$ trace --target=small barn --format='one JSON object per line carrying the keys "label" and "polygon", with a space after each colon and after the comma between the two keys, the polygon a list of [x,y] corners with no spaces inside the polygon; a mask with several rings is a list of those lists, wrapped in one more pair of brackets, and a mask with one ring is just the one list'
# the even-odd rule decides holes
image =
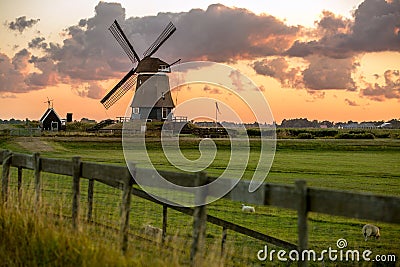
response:
{"label": "small barn", "polygon": [[47,109],[47,110],[41,118],[40,121],[40,125],[42,129],[42,130],[49,131],[58,131],[62,129],[62,123],[61,119],[56,112],[52,107],[51,107]]}

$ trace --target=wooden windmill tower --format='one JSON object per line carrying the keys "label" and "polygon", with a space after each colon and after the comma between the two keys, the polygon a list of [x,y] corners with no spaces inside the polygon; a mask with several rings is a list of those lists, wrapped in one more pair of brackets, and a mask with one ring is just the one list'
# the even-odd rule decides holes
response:
{"label": "wooden windmill tower", "polygon": [[[150,47],[144,52],[142,60],[138,55],[125,35],[116,19],[109,29],[115,38],[121,46],[133,64],[138,63],[137,66],[131,69],[114,88],[107,93],[101,101],[105,108],[107,109],[115,103],[128,91],[136,85],[136,92],[131,104],[132,110],[131,119],[144,119],[161,121],[167,119],[172,110],[175,106],[171,96],[170,90],[169,79],[166,73],[171,72],[170,67],[180,61],[178,60],[169,64],[158,58],[152,57],[162,45],[176,30],[175,26],[170,22],[164,30]],[[143,90],[138,91],[139,87],[143,85],[148,80]]]}

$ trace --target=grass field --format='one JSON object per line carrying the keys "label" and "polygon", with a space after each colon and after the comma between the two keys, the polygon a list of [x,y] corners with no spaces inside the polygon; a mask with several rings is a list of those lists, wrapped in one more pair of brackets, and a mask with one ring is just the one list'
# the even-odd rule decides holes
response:
{"label": "grass field", "polygon": [[[275,158],[266,182],[289,184],[293,184],[295,180],[304,179],[309,186],[363,192],[370,192],[375,194],[400,196],[400,139],[349,140],[327,139],[313,139],[309,140],[291,139],[289,140],[278,140]],[[311,213],[309,221],[309,247],[318,251],[336,246],[336,239],[345,238],[352,249],[370,249],[376,254],[394,254],[400,257],[400,225],[371,222]],[[119,164],[124,165],[124,158],[120,139],[114,138],[96,138],[51,137],[47,138],[0,139],[0,148],[27,153],[39,151],[45,157],[69,158],[78,155],[82,156],[83,160]],[[210,214],[293,243],[297,243],[296,212],[265,206],[256,207],[256,214],[243,214],[240,210],[241,203],[220,200],[211,204],[208,208]],[[229,259],[225,259],[227,265],[259,265],[256,259],[256,252],[264,247],[264,243],[229,231],[227,240]],[[48,198],[53,210],[68,214],[70,187],[70,180],[56,175],[44,174],[44,198]],[[118,206],[114,204],[120,200],[120,193],[101,186],[96,186],[95,199],[95,218],[111,225],[118,222]],[[143,225],[150,224],[161,227],[162,207],[134,197],[132,208],[132,231],[139,233]],[[191,217],[171,211],[169,215],[169,225],[168,232],[174,234],[184,248],[191,233]],[[218,151],[216,161],[206,170],[210,176],[218,176],[225,168],[230,156],[229,142],[221,139],[216,141]],[[361,226],[366,223],[374,223],[382,227],[382,239],[365,242],[361,233]],[[160,155],[159,147],[155,142],[149,149],[149,153],[155,166],[160,169],[173,170],[168,161]],[[221,229],[208,223],[207,240],[210,250],[219,251],[218,243],[221,235]],[[243,178],[249,180],[254,170],[260,144],[254,138],[251,142],[251,157]],[[197,148],[198,140],[188,139],[181,142],[183,154],[189,158],[194,159],[200,155]],[[172,253],[173,261],[179,265],[188,263],[178,257],[176,253]],[[154,246],[148,245],[145,253],[152,255]],[[27,172],[27,185],[32,177],[31,173]],[[146,255],[140,263],[145,266]],[[11,177],[15,181],[15,170]],[[141,241],[135,240],[136,246]],[[83,182],[82,189],[87,185]],[[103,241],[101,236],[96,238]]]}

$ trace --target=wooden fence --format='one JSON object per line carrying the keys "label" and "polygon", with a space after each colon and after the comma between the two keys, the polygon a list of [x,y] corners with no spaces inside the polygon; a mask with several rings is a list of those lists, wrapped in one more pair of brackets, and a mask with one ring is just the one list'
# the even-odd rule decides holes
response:
{"label": "wooden fence", "polygon": [[[80,178],[89,179],[88,194],[88,207],[86,217],[88,221],[92,221],[93,193],[94,182],[96,181],[122,190],[120,229],[120,246],[124,253],[128,248],[129,217],[131,198],[132,194],[163,206],[163,241],[166,234],[168,208],[193,216],[193,230],[191,250],[191,261],[194,266],[204,241],[206,222],[221,226],[223,232],[221,245],[223,249],[227,230],[234,231],[289,250],[296,249],[300,253],[308,248],[308,230],[307,217],[309,212],[313,212],[392,223],[400,223],[400,198],[392,196],[381,196],[364,193],[357,193],[307,187],[305,181],[296,181],[295,186],[270,184],[266,183],[253,193],[248,192],[249,181],[241,181],[223,198],[260,205],[267,205],[296,210],[298,215],[298,245],[284,241],[207,214],[206,206],[202,205],[192,208],[165,204],[162,200],[155,199],[143,191],[132,187],[135,182],[127,167],[87,162],[83,162],[79,157],[73,157],[72,160],[45,158],[36,153],[32,155],[16,153],[5,150],[0,150],[0,162],[3,166],[2,173],[2,203],[7,202],[9,191],[10,167],[18,167],[18,194],[21,195],[22,175],[22,169],[34,170],[35,190],[35,207],[39,209],[41,200],[41,172],[72,176],[73,191],[72,208],[72,224],[74,229],[78,229],[80,209]],[[214,181],[215,178],[207,177],[205,173],[188,174],[160,171],[161,175],[170,181],[180,185],[191,186],[201,185]],[[213,194],[213,192],[202,192],[194,198],[200,202],[206,197]],[[134,165],[130,166],[134,176],[138,173],[145,174],[146,170],[137,168]],[[300,266],[305,266],[308,262],[299,262]]]}

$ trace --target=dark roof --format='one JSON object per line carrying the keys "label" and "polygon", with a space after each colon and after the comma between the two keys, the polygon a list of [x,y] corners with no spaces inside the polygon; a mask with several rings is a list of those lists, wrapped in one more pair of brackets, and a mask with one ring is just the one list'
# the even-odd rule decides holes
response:
{"label": "dark roof", "polygon": [[147,57],[142,60],[139,63],[137,67],[136,72],[140,74],[140,73],[147,72],[158,72],[160,68],[160,66],[165,66],[165,67],[169,66],[169,64],[157,58],[156,58]]}
{"label": "dark roof", "polygon": [[48,108],[47,110],[42,117],[41,116],[40,122],[43,122],[51,112],[55,112],[54,113],[61,122],[61,119],[58,115],[53,108]]}

